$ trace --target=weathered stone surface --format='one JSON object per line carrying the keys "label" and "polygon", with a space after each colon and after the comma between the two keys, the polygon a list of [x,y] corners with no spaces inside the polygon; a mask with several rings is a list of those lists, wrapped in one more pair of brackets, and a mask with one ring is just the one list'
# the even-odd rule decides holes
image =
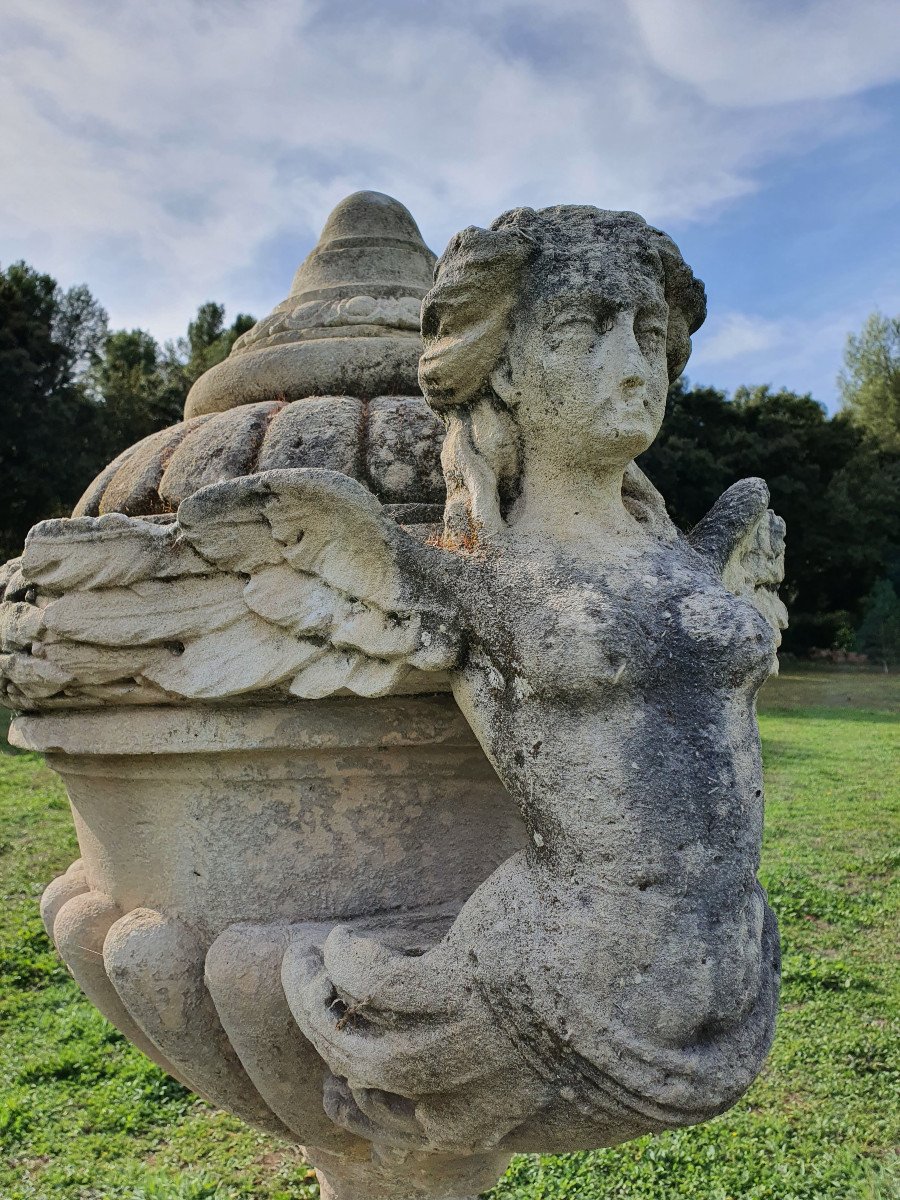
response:
{"label": "weathered stone surface", "polygon": [[369,403],[351,396],[310,396],[286,405],[262,403],[190,419],[147,438],[105,470],[80,500],[73,516],[94,516],[119,512],[131,516],[173,515],[181,501],[209,483],[270,470],[299,467],[330,469],[357,479],[388,504],[397,506],[389,511],[400,524],[439,520],[445,492],[439,457],[444,427],[420,396],[377,397]]}
{"label": "weathered stone surface", "polygon": [[72,515],[89,517],[118,511],[133,517],[173,513],[181,501],[206,484],[271,469],[317,467],[341,471],[370,486],[385,503],[403,505],[394,518],[414,524],[437,520],[433,506],[443,504],[443,480],[439,463],[442,425],[419,395],[417,371],[420,352],[419,308],[431,281],[434,259],[406,208],[380,193],[363,192],[347,198],[333,211],[314,250],[297,271],[290,296],[235,344],[230,357],[198,379],[188,399],[185,421],[151,436],[121,454],[86,490]]}
{"label": "weathered stone surface", "polygon": [[119,515],[43,522],[29,534],[19,587],[24,598],[0,605],[0,693],[21,709],[82,706],[88,698],[141,704],[179,699],[218,699],[276,688],[302,698],[320,698],[341,691],[368,696],[448,688],[446,672],[458,654],[458,637],[440,610],[419,603],[394,561],[408,539],[360,484],[334,471],[297,469],[245,477],[201,490],[181,505],[178,522],[165,525]]}
{"label": "weathered stone surface", "polygon": [[144,907],[135,907],[111,925],[102,943],[102,964],[94,968],[104,973],[135,1023],[187,1085],[216,1105],[227,1107],[247,1121],[287,1140],[297,1140],[264,1102],[244,1070],[219,1021],[213,1000],[204,984],[205,943],[192,928],[177,919]]}
{"label": "weathered stone surface", "polygon": [[162,430],[141,442],[110,478],[102,493],[93,493],[80,501],[72,516],[120,512],[148,515],[172,510],[160,494],[161,481],[173,456],[182,447],[190,454],[185,444],[211,419],[207,416],[202,416]]}
{"label": "weathered stone surface", "polygon": [[445,431],[443,424],[423,400],[415,397],[381,396],[370,401],[367,417],[366,466],[368,478],[376,494],[385,502],[405,504],[418,503],[442,504],[444,499],[444,481],[440,466],[440,450]]}
{"label": "weathered stone surface", "polygon": [[350,396],[309,397],[286,406],[277,415],[268,428],[253,469],[257,472],[284,468],[303,467],[335,470],[358,479],[363,471],[361,460],[365,413],[362,402]]}
{"label": "weathered stone surface", "polygon": [[[467,897],[525,838],[518,814],[450,697],[235,707],[146,708],[138,722],[116,707],[18,718],[14,738],[44,752],[66,780],[84,853],[83,861],[48,889],[45,906],[52,937],[57,913],[78,896],[89,897],[89,913],[59,926],[61,945],[75,976],[101,1010],[171,1075],[261,1127],[277,1132],[272,1113],[341,1181],[383,1197],[475,1194],[503,1172],[507,1156],[413,1155],[379,1161],[368,1140],[349,1134],[326,1117],[322,1095],[331,1075],[290,1015],[280,980],[285,947],[314,927],[327,934],[336,914],[419,952],[439,938]],[[351,856],[357,865],[352,878],[334,875],[335,863]],[[396,919],[407,910],[414,915],[415,928]],[[272,1114],[258,1110],[261,1096]]]}
{"label": "weathered stone surface", "polygon": [[342,338],[330,337],[317,340],[302,339],[295,344],[277,345],[227,358],[200,378],[192,389],[185,411],[186,419],[207,412],[223,412],[240,405],[272,401],[291,401],[312,395],[346,394],[361,397],[384,393],[409,394],[416,391],[418,361],[422,346],[415,336],[386,336],[366,337],[349,334]]}
{"label": "weathered stone surface", "polygon": [[158,436],[154,434],[129,447],[114,459],[89,485],[76,504],[72,513],[73,517],[88,515],[94,516],[99,515],[101,502],[111,482],[121,467],[125,465],[130,457],[141,450],[150,439]]}
{"label": "weathered stone surface", "polygon": [[48,595],[76,589],[95,589],[114,585],[124,587],[136,582],[209,574],[209,566],[170,525],[147,521],[137,521],[120,514],[107,514],[99,518],[58,519],[42,522],[29,533],[21,563],[29,581],[37,588],[45,588]]}
{"label": "weathered stone surface", "polygon": [[318,244],[296,272],[289,297],[237,341],[229,357],[200,378],[191,390],[184,413],[187,417],[265,400],[292,400],[311,395],[347,394],[365,398],[381,394],[406,394],[417,391],[416,372],[421,346],[418,309],[431,281],[434,255],[425,245],[413,218],[401,203],[378,192],[358,192],[342,201],[329,217]]}
{"label": "weathered stone surface", "polygon": [[[776,664],[785,532],[761,479],[736,482],[688,537],[671,524],[663,500],[633,462],[659,432],[668,384],[683,368],[706,306],[703,291],[671,241],[634,214],[571,206],[513,212],[452,239],[423,308],[422,387],[444,422],[445,525],[425,542],[402,529],[382,504],[422,505],[422,485],[394,465],[433,458],[438,425],[419,408],[398,433],[395,398],[316,409],[319,434],[306,444],[301,416],[278,407],[269,462],[289,467],[218,480],[238,465],[215,417],[190,438],[223,448],[216,464],[189,463],[166,496],[182,500],[171,523],[114,515],[47,522],[33,529],[23,557],[0,572],[0,694],[20,710],[12,740],[46,753],[69,787],[84,863],[49,888],[47,926],[86,992],[126,1033],[199,1090],[260,1126],[303,1141],[333,1200],[470,1197],[488,1187],[512,1151],[585,1149],[704,1120],[731,1106],[760,1070],[771,1040],[779,979],[777,927],[756,880],[764,803],[754,696]],[[405,319],[402,306],[336,306],[300,314],[342,329]],[[245,468],[264,454],[274,405],[226,413],[256,441]],[[348,444],[364,482],[319,465]],[[361,415],[359,441],[327,435],[353,410]]]}
{"label": "weathered stone surface", "polygon": [[158,486],[160,499],[166,511],[174,511],[183,500],[206,485],[247,474],[255,464],[259,448],[272,421],[283,405],[273,402],[243,408],[223,415],[216,421],[207,422],[179,444],[166,465]]}

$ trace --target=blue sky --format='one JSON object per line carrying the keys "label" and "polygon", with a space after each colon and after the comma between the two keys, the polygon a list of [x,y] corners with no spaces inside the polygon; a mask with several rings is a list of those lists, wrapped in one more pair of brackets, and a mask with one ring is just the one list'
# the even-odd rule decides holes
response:
{"label": "blue sky", "polygon": [[113,326],[145,327],[161,339],[180,334],[199,303],[212,298],[260,317],[279,301],[332,205],[358,187],[388,191],[409,206],[436,252],[464,224],[486,224],[507,207],[572,202],[636,210],[674,235],[710,293],[710,318],[697,337],[688,377],[723,387],[762,383],[808,391],[833,408],[844,339],[875,308],[900,312],[900,4],[892,0],[444,0],[140,0],[7,0],[0,37],[0,264],[22,257],[67,285],[85,281],[108,309]]}

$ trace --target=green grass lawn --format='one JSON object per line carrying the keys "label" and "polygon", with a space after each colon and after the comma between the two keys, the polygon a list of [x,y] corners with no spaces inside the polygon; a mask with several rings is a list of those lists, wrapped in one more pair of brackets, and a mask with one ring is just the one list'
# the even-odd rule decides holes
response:
{"label": "green grass lawn", "polygon": [[[900,1143],[900,1058],[897,1035],[900,983],[897,951],[900,800],[900,678],[794,668],[766,687],[761,716],[768,798],[763,878],[781,923],[786,971],[776,1047],[761,1078],[735,1109],[703,1127],[641,1140],[613,1150],[556,1157],[521,1156],[492,1195],[493,1200],[674,1200],[893,1200],[900,1195],[900,1169],[890,1149]],[[0,1200],[310,1200],[318,1194],[315,1179],[293,1152],[196,1100],[131,1048],[82,997],[51,949],[36,912],[44,885],[77,855],[63,786],[35,755],[0,756]]]}

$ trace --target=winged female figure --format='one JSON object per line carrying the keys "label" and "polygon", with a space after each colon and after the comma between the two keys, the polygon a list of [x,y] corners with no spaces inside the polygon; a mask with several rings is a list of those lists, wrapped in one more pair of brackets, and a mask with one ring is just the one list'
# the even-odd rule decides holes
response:
{"label": "winged female figure", "polygon": [[423,311],[422,388],[448,425],[443,454],[447,499],[444,533],[436,547],[391,532],[390,556],[416,606],[446,615],[454,634],[450,672],[453,694],[506,788],[519,806],[530,840],[473,893],[441,942],[413,956],[339,926],[321,943],[298,938],[286,956],[282,980],[295,1018],[332,1069],[325,1105],[333,1118],[356,1133],[400,1146],[576,1150],[702,1120],[729,1107],[758,1073],[771,1041],[779,977],[777,926],[757,880],[763,800],[755,695],[772,670],[785,612],[775,590],[782,576],[784,531],[760,479],[732,486],[688,538],[674,529],[659,495],[634,463],[660,431],[668,384],[685,369],[692,334],[705,317],[705,293],[670,239],[635,214],[566,206],[506,213],[487,230],[470,228],[455,237],[440,260]]}

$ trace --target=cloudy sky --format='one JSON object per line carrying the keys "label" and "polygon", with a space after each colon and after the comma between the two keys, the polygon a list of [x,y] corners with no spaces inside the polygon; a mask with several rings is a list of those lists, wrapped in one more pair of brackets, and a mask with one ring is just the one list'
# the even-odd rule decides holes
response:
{"label": "cloudy sky", "polygon": [[636,210],[674,235],[710,293],[710,319],[696,339],[689,378],[730,388],[744,381],[808,390],[832,407],[844,338],[874,308],[900,312],[900,4],[891,0],[396,0],[5,0],[0,25],[0,264],[22,257],[67,285],[85,281],[108,309],[113,326],[146,327],[160,339],[180,334],[199,303],[211,298],[260,317],[285,296],[291,278],[334,202],[360,187],[389,192],[408,204],[435,251],[462,225],[487,223],[508,206],[576,202]]}

